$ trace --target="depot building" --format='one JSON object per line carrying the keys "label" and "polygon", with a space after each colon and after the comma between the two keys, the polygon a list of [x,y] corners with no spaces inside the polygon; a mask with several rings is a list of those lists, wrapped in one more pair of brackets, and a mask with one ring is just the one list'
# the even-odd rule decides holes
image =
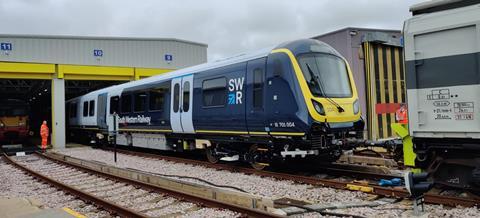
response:
{"label": "depot building", "polygon": [[0,101],[10,99],[22,100],[28,104],[29,122],[30,130],[34,133],[34,137],[38,137],[41,122],[46,119],[52,132],[51,143],[54,147],[60,148],[64,147],[66,142],[65,129],[65,100],[102,88],[179,69],[207,62],[207,45],[200,43],[168,38],[135,38],[101,37],[53,36],[19,35],[0,35]]}

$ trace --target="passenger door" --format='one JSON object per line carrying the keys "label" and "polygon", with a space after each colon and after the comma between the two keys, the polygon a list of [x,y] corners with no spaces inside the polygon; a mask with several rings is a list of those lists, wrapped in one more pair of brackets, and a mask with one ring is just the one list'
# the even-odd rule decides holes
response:
{"label": "passenger door", "polygon": [[172,130],[175,133],[194,133],[192,118],[193,92],[193,75],[189,75],[185,76],[172,79],[171,94],[171,105],[170,118]]}
{"label": "passenger door", "polygon": [[247,65],[247,94],[246,115],[247,125],[248,131],[252,134],[258,134],[266,132],[265,127],[265,112],[264,108],[265,88],[264,89],[265,74],[266,58],[261,58],[255,60],[249,61]]}
{"label": "passenger door", "polygon": [[97,120],[98,126],[102,129],[107,129],[106,116],[106,111],[107,97],[107,93],[103,93],[103,94],[98,95],[97,104]]}

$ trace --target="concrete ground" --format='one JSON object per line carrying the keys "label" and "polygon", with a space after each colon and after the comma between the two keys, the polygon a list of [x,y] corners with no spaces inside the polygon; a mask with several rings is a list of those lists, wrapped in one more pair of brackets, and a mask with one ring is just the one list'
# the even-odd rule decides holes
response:
{"label": "concrete ground", "polygon": [[84,216],[73,211],[67,208],[59,209],[42,209],[41,204],[37,201],[33,199],[25,198],[0,198],[0,217],[5,218],[84,218]]}

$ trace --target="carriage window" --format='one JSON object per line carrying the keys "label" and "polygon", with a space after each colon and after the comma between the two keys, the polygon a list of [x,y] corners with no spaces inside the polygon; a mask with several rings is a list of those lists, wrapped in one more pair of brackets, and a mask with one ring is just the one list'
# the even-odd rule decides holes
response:
{"label": "carriage window", "polygon": [[88,116],[88,103],[86,100],[83,104],[83,115],[84,117]]}
{"label": "carriage window", "polygon": [[280,59],[276,58],[275,60],[274,58],[273,65],[273,75],[276,77],[282,77],[284,73],[284,66],[282,65],[282,61]]}
{"label": "carriage window", "polygon": [[183,110],[184,112],[188,112],[189,110],[190,92],[190,84],[187,80],[183,85]]}
{"label": "carriage window", "polygon": [[93,100],[92,99],[89,103],[89,116],[94,116],[95,108],[95,101]]}
{"label": "carriage window", "polygon": [[149,93],[149,109],[150,111],[154,111],[163,110],[165,97],[166,90],[162,88],[158,88],[158,89],[151,90]]}
{"label": "carriage window", "polygon": [[207,107],[214,106],[222,106],[225,104],[226,98],[226,80],[223,76],[222,78],[218,78],[209,80],[204,80],[202,85],[203,95],[203,106]]}
{"label": "carriage window", "polygon": [[180,87],[178,83],[174,85],[174,98],[173,107],[174,113],[177,113],[179,110],[179,103]]}
{"label": "carriage window", "polygon": [[121,98],[121,109],[122,113],[130,113],[131,111],[131,103],[132,103],[131,99],[131,95],[122,95]]}
{"label": "carriage window", "polygon": [[145,92],[135,93],[134,106],[134,112],[144,112],[146,108],[146,104],[147,96]]}
{"label": "carriage window", "polygon": [[262,69],[261,68],[257,68],[253,71],[254,75],[253,95],[253,104],[254,108],[262,108],[263,106],[263,74],[264,74]]}
{"label": "carriage window", "polygon": [[119,112],[118,108],[119,110],[119,97],[117,96],[115,96],[110,98],[110,114],[118,113]]}

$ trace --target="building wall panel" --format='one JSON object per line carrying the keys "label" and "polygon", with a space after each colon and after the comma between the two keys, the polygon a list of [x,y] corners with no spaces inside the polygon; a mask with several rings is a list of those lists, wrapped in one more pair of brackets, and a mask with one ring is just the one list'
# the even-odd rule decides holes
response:
{"label": "building wall panel", "polygon": [[[140,67],[151,68],[178,69],[200,64],[207,62],[207,45],[173,39],[153,39],[119,38],[79,37],[34,36],[10,35],[0,35],[0,43],[11,43],[12,50],[0,50],[0,61],[11,62],[24,62],[49,63],[79,65],[110,66]],[[173,55],[173,61],[165,61],[165,54]],[[94,50],[102,50],[103,56],[94,56]]]}

